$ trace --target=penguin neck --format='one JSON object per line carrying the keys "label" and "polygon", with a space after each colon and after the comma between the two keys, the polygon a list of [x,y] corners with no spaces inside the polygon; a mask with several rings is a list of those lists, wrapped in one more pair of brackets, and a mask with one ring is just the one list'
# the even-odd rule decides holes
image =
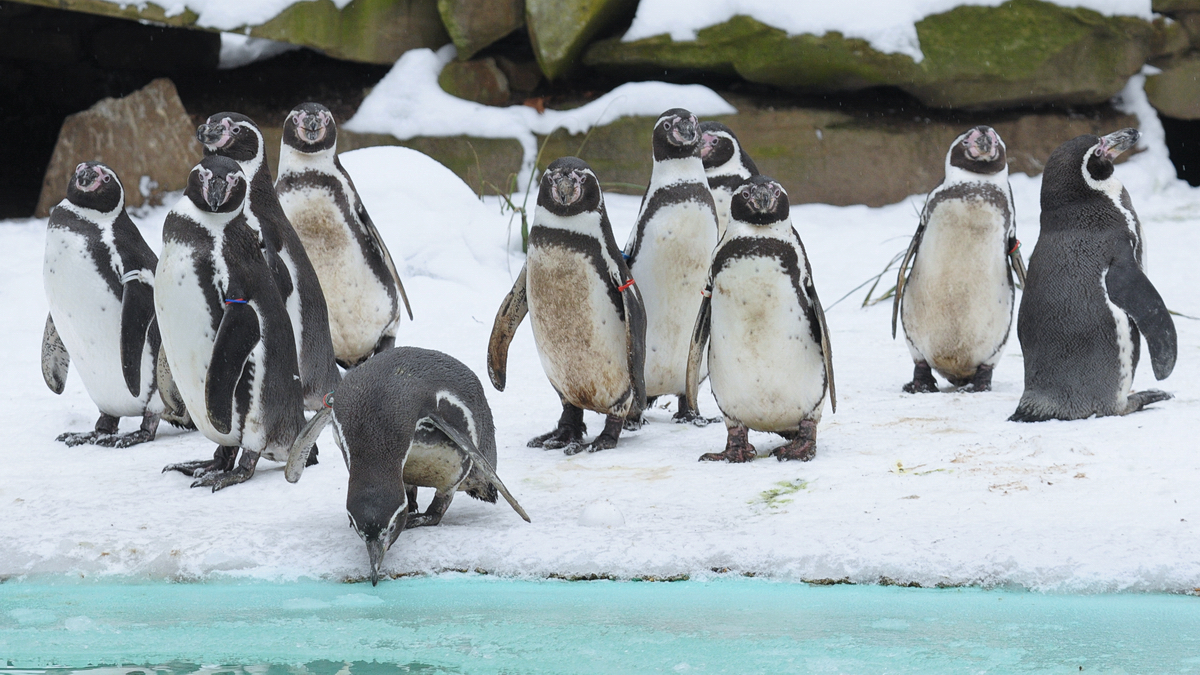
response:
{"label": "penguin neck", "polygon": [[110,229],[113,224],[124,208],[124,199],[123,194],[114,209],[104,212],[75,204],[66,199],[59,203],[58,207],[70,212],[84,221],[94,223],[102,229]]}
{"label": "penguin neck", "polygon": [[946,158],[944,185],[973,182],[978,183],[990,183],[1008,191],[1008,171],[1007,166],[992,174],[975,173],[952,165],[949,157]]}
{"label": "penguin neck", "polygon": [[604,237],[602,210],[585,211],[572,216],[560,216],[553,213],[543,206],[537,205],[533,226],[567,231],[603,241]]}
{"label": "penguin neck", "polygon": [[792,227],[790,217],[764,225],[753,224],[743,221],[731,220],[729,224],[723,241],[729,240],[735,237],[773,238],[791,242]]}
{"label": "penguin neck", "polygon": [[237,218],[243,216],[243,209],[237,209],[231,212],[217,213],[202,210],[195,205],[189,197],[185,196],[172,208],[172,213],[193,222],[207,230],[215,239],[220,240],[227,225]]}
{"label": "penguin neck", "polygon": [[679,183],[707,183],[705,170],[701,159],[697,156],[659,160],[655,161],[649,186],[647,191],[647,195],[651,194],[660,189]]}
{"label": "penguin neck", "polygon": [[312,153],[304,152],[284,143],[281,147],[278,169],[280,179],[289,174],[297,174],[312,170],[324,173],[334,173],[334,158],[335,154],[333,148]]}
{"label": "penguin neck", "polygon": [[734,177],[743,179],[747,179],[751,177],[749,170],[740,163],[736,155],[719,166],[713,167],[705,170],[706,177],[710,180]]}

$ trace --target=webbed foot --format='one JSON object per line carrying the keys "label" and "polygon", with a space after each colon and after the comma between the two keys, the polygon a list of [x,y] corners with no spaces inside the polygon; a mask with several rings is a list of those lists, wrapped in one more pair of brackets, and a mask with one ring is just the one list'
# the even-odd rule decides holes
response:
{"label": "webbed foot", "polygon": [[720,453],[706,453],[699,458],[700,461],[726,461],[732,463],[745,463],[757,458],[756,449],[748,442],[748,428],[744,426],[733,426],[728,428],[727,444],[725,450]]}
{"label": "webbed foot", "polygon": [[693,409],[689,406],[685,395],[681,395],[677,397],[678,401],[678,411],[672,417],[673,422],[679,424],[690,424],[701,427],[707,426],[708,424],[721,421],[721,418],[708,418],[701,415],[697,409]]}
{"label": "webbed foot", "polygon": [[95,443],[99,439],[109,436],[109,434],[104,434],[93,431],[91,432],[80,432],[76,433],[70,432],[63,433],[56,437],[56,441],[62,442],[70,447],[91,443]]}
{"label": "webbed foot", "polygon": [[125,448],[146,442],[153,441],[155,437],[155,433],[150,431],[141,430],[126,434],[103,436],[95,439],[94,444],[100,446],[114,448]]}
{"label": "webbed foot", "polygon": [[164,467],[161,472],[178,471],[192,477],[199,477],[212,472],[227,472],[233,470],[238,450],[237,446],[218,446],[211,460],[200,460],[171,464]]}
{"label": "webbed foot", "polygon": [[915,364],[914,371],[913,380],[903,386],[903,391],[907,393],[934,393],[939,391],[936,380],[933,375],[930,365],[926,362],[919,362]]}
{"label": "webbed foot", "polygon": [[1125,410],[1123,414],[1127,414],[1139,411],[1143,409],[1148,405],[1173,398],[1173,394],[1160,390],[1152,389],[1132,393],[1128,396]]}
{"label": "webbed foot", "polygon": [[990,391],[994,366],[984,365],[980,365],[969,383],[960,390],[969,393],[974,393]]}
{"label": "webbed foot", "polygon": [[250,479],[254,473],[254,467],[247,468],[243,466],[239,466],[231,471],[216,471],[205,473],[192,483],[190,487],[210,487],[215,492],[226,487],[244,482]]}
{"label": "webbed foot", "polygon": [[547,449],[554,449],[565,448],[573,444],[581,443],[586,427],[583,422],[583,410],[564,402],[563,407],[563,412],[556,428],[550,432],[543,434],[532,439],[527,443],[527,447],[539,447]]}
{"label": "webbed foot", "polygon": [[777,448],[770,453],[780,461],[789,460],[810,461],[815,457],[816,449],[816,424],[809,420],[801,421],[799,432],[784,445]]}

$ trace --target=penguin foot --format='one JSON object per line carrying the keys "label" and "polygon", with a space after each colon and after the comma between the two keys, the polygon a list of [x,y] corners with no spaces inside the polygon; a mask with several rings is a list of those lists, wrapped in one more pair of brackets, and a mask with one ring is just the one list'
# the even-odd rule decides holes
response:
{"label": "penguin foot", "polygon": [[814,422],[806,420],[801,422],[799,432],[792,436],[786,444],[777,448],[770,453],[780,461],[788,460],[811,461],[816,455],[816,426]]}
{"label": "penguin foot", "polygon": [[231,471],[216,471],[205,473],[192,483],[190,487],[211,487],[213,493],[226,487],[244,482],[250,479],[254,473],[254,467],[239,466]]}
{"label": "penguin foot", "polygon": [[757,458],[756,448],[748,442],[748,429],[742,426],[728,428],[727,446],[722,453],[706,453],[700,457],[698,461],[726,461],[732,463],[743,463],[752,461]]}
{"label": "penguin foot", "polygon": [[1173,394],[1155,389],[1131,393],[1128,397],[1126,408],[1123,414],[1127,414],[1139,411],[1143,409],[1148,405],[1173,398]]}
{"label": "penguin foot", "polygon": [[95,439],[94,444],[100,446],[114,448],[125,448],[146,442],[153,441],[155,437],[155,432],[144,430],[139,430],[127,434],[102,436]]}
{"label": "penguin foot", "polygon": [[59,435],[56,440],[65,444],[70,447],[72,447],[84,444],[93,443],[98,439],[109,435],[94,431],[78,433],[67,432]]}
{"label": "penguin foot", "polygon": [[615,448],[626,420],[623,416],[608,415],[606,419],[605,428],[586,448],[589,453],[609,449]]}
{"label": "penguin foot", "polygon": [[199,477],[209,473],[218,472],[227,472],[233,470],[238,450],[237,446],[218,446],[211,460],[200,460],[171,464],[164,467],[162,472],[172,471],[178,471],[192,477]]}
{"label": "penguin foot", "polygon": [[639,431],[646,423],[645,418],[639,413],[636,418],[629,417],[624,419],[623,426],[624,431]]}
{"label": "penguin foot", "polygon": [[534,438],[527,442],[527,447],[539,447],[547,449],[554,449],[565,448],[573,444],[581,443],[583,436],[586,432],[586,426],[583,422],[583,410],[568,403],[563,402],[563,412],[556,428],[552,431]]}
{"label": "penguin foot", "polygon": [[990,391],[994,366],[980,365],[971,380],[960,390],[969,393],[974,393]]}
{"label": "penguin foot", "polygon": [[903,386],[903,391],[907,393],[934,393],[939,391],[937,383],[932,373],[932,369],[926,361],[915,364],[913,380]]}
{"label": "penguin foot", "polygon": [[679,394],[677,404],[678,411],[672,417],[672,421],[679,424],[691,424],[702,427],[714,422],[721,421],[721,418],[707,418],[702,416],[697,409],[692,409],[688,403],[686,396]]}

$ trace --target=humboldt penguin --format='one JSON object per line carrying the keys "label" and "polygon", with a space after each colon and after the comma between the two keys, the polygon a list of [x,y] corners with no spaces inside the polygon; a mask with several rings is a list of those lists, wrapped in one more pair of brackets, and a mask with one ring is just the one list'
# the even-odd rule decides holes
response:
{"label": "humboldt penguin", "polygon": [[741,145],[731,129],[722,123],[707,120],[699,125],[701,133],[701,157],[718,216],[718,240],[723,237],[728,226],[731,195],[745,180],[759,174],[757,166]]}

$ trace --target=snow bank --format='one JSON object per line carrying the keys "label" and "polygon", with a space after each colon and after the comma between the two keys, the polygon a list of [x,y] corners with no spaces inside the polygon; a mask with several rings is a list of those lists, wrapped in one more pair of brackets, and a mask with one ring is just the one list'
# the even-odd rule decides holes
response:
{"label": "snow bank", "polygon": [[[839,409],[821,420],[816,458],[810,463],[780,463],[768,457],[740,466],[696,462],[699,455],[724,446],[723,424],[700,428],[670,423],[671,410],[655,407],[642,431],[624,434],[618,449],[574,456],[524,447],[527,439],[552,427],[561,408],[539,364],[527,320],[511,344],[507,390],[500,394],[486,385],[485,352],[493,317],[522,262],[516,232],[494,198],[480,202],[455,175],[421,154],[401,148],[371,148],[342,156],[401,271],[416,319],[401,325],[399,342],[440,349],[466,362],[485,382],[498,427],[498,472],[534,521],[527,525],[504,504],[490,505],[459,494],[440,526],[405,532],[384,562],[389,574],[475,568],[512,577],[605,574],[620,577],[753,573],[786,580],[819,579],[1017,586],[1051,591],[1188,590],[1200,586],[1200,457],[1194,443],[1200,400],[1200,325],[1178,317],[1179,361],[1171,378],[1158,384],[1144,365],[1134,386],[1167,388],[1177,398],[1128,417],[1024,425],[1006,422],[1023,389],[1021,350],[1014,334],[996,370],[993,393],[902,395],[913,365],[902,341],[890,338],[890,304],[860,308],[861,290],[834,304],[908,245],[923,196],[881,208],[795,206],[792,220],[805,241],[830,326],[839,396]],[[250,577],[273,580],[363,578],[367,555],[344,515],[347,473],[328,431],[318,440],[322,458],[296,485],[285,483],[280,465],[264,460],[253,480],[217,493],[190,489],[183,475],[159,473],[164,464],[208,456],[214,447],[200,435],[163,427],[157,441],[128,449],[68,448],[53,440],[59,432],[91,429],[97,413],[75,374],[59,398],[44,388],[38,352],[46,309],[40,278],[44,220],[23,220],[0,225],[0,284],[9,300],[0,330],[7,397],[0,416],[6,439],[0,446],[0,577],[57,575],[181,579]],[[1144,222],[1152,279],[1172,310],[1199,316],[1200,192],[1165,177],[1161,142],[1142,120],[1148,149],[1116,169]],[[1037,242],[1039,178],[1013,176],[1019,232],[1027,255]],[[639,198],[612,194],[606,200],[620,242],[636,218]],[[164,209],[148,210],[137,220],[152,247],[159,247]],[[750,439],[764,454],[784,441],[755,432]],[[719,413],[706,388],[699,404],[706,415]],[[600,415],[586,414],[592,435],[603,427]],[[1126,103],[1141,110],[1137,91],[1126,91]]]}
{"label": "snow bank", "polygon": [[[686,12],[679,10],[679,3],[674,0],[640,0],[634,21],[622,39],[632,41],[668,33],[674,41],[692,41],[700,29],[724,23],[736,15],[750,16],[767,25],[782,29],[791,35],[808,34],[821,35],[835,30],[847,37],[865,39],[879,52],[907,54],[919,63],[923,58],[915,26],[924,17],[945,12],[962,5],[998,6],[1005,0],[850,0],[834,3],[808,2],[780,2],[776,0],[699,0],[688,3]],[[1129,15],[1149,19],[1153,16],[1150,0],[1050,0],[1062,6],[1088,8],[1107,15]]]}

